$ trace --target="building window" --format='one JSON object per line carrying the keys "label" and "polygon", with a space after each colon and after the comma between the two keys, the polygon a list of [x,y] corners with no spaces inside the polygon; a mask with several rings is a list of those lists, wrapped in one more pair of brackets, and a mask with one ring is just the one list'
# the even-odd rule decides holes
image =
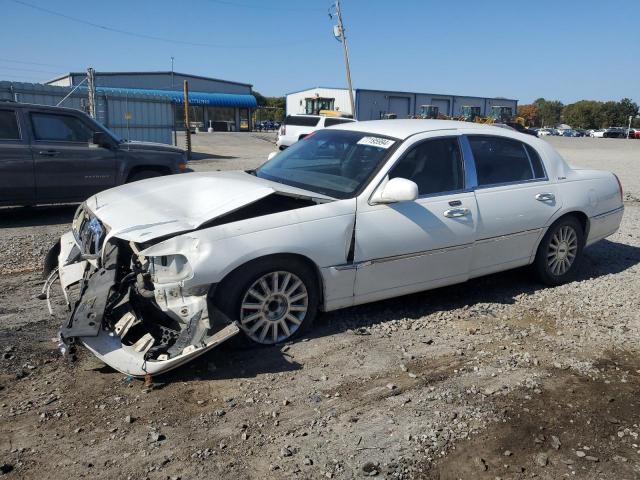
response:
{"label": "building window", "polygon": [[240,129],[241,131],[245,131],[249,130],[249,109],[244,108],[239,109],[240,125]]}
{"label": "building window", "polygon": [[[204,128],[204,107],[200,106],[189,106],[189,120],[192,127]],[[184,129],[184,105],[175,105],[175,122],[176,128],[180,130]]]}

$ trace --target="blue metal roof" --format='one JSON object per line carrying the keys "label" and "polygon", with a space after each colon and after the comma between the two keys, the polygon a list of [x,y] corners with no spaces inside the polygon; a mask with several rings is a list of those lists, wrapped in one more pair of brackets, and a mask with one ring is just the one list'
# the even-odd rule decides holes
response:
{"label": "blue metal roof", "polygon": [[[189,92],[189,101],[190,105],[202,105],[224,107],[251,108],[257,108],[257,103],[256,99],[253,95],[197,92]],[[174,104],[184,104],[184,96],[182,91],[161,90],[151,89],[141,89],[114,87],[96,87],[97,92],[144,95],[167,98]]]}

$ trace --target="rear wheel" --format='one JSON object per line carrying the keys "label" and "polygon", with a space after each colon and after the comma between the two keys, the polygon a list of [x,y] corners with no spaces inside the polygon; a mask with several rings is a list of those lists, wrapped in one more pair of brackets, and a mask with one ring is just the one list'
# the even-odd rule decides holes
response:
{"label": "rear wheel", "polygon": [[231,319],[236,320],[247,338],[256,344],[269,345],[281,343],[295,338],[301,335],[311,327],[316,316],[319,298],[317,282],[313,270],[302,261],[291,258],[274,259],[266,258],[249,264],[232,273],[218,288],[218,305]]}
{"label": "rear wheel", "polygon": [[549,285],[559,285],[570,280],[581,257],[584,244],[584,234],[582,226],[574,216],[569,216],[560,219],[551,226],[543,238],[538,248],[534,265],[537,274],[541,281]]}

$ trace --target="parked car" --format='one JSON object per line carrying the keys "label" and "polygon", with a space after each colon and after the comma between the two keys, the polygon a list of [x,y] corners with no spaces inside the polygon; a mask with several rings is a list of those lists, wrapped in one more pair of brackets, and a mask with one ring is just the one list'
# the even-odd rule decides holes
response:
{"label": "parked car", "polygon": [[590,136],[594,138],[604,138],[605,130],[606,129],[598,129],[591,132]]}
{"label": "parked car", "polygon": [[619,127],[611,127],[606,129],[605,129],[603,133],[603,138],[626,138],[626,129]]}
{"label": "parked car", "polygon": [[187,169],[187,161],[183,150],[168,145],[143,142],[126,142],[84,113],[74,109],[10,102],[0,102],[0,196],[0,205],[33,205],[47,203],[79,202],[100,191],[122,184],[158,176],[182,172]]}
{"label": "parked car", "polygon": [[[617,177],[609,172],[571,168],[548,143],[501,127],[441,120],[382,120],[343,124],[319,131],[274,156],[256,171],[194,173],[146,180],[142,183],[117,187],[90,197],[77,211],[72,228],[48,254],[47,272],[57,265],[63,291],[77,285],[79,296],[61,330],[62,342],[77,341],[114,369],[133,376],[161,373],[186,363],[239,333],[256,344],[281,344],[311,329],[318,310],[328,311],[461,282],[494,272],[530,265],[541,281],[553,286],[571,280],[585,248],[617,231],[623,214],[622,189]],[[45,285],[45,293],[56,276],[52,273]]]}
{"label": "parked car", "polygon": [[640,139],[640,129],[636,129],[634,134],[634,138],[636,139]]}
{"label": "parked car", "polygon": [[571,129],[566,129],[562,131],[562,135],[560,136],[569,137],[581,137],[585,135],[580,131]]}
{"label": "parked car", "polygon": [[318,115],[290,115],[285,118],[283,125],[280,128],[276,142],[276,146],[281,150],[283,150],[314,131],[335,125],[354,122],[353,119],[341,117],[334,117]]}
{"label": "parked car", "polygon": [[554,129],[545,128],[541,128],[537,130],[537,135],[538,137],[549,136],[554,136],[555,134],[556,133],[552,130]]}

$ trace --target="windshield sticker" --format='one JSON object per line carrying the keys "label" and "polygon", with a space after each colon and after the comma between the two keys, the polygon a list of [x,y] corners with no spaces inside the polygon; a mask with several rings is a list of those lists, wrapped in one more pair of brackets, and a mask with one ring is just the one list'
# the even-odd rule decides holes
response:
{"label": "windshield sticker", "polygon": [[358,145],[363,145],[376,147],[384,149],[390,148],[396,141],[379,137],[374,137],[368,136],[364,137],[357,142]]}

